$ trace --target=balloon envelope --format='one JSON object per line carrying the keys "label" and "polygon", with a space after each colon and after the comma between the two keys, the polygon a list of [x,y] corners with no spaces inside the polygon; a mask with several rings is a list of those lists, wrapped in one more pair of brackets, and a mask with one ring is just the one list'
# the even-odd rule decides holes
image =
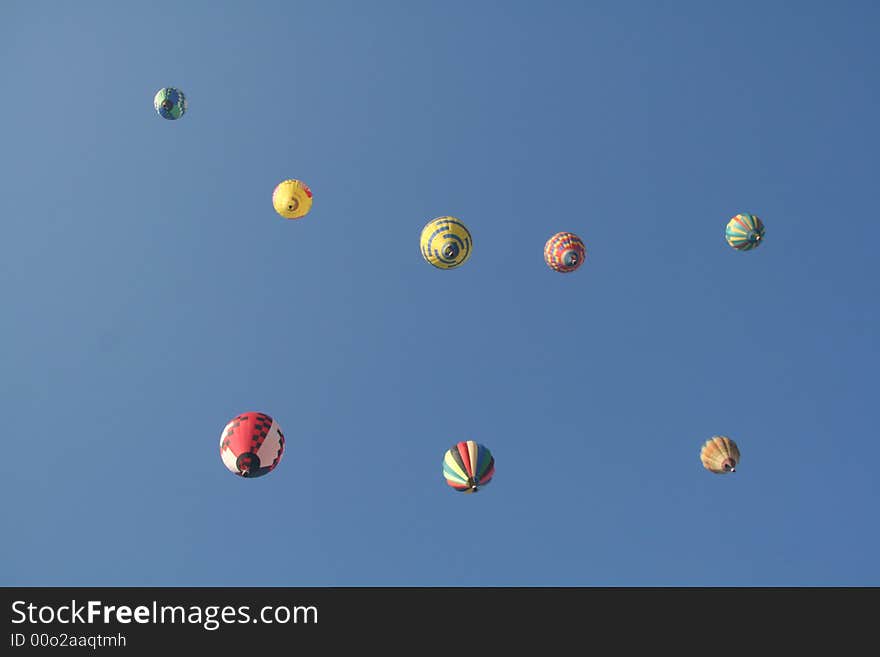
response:
{"label": "balloon envelope", "polygon": [[565,232],[559,232],[551,237],[546,243],[544,249],[544,258],[547,265],[555,271],[562,273],[569,273],[574,271],[582,265],[586,257],[586,249],[582,240],[575,233]]}
{"label": "balloon envelope", "polygon": [[171,87],[167,87],[159,90],[154,97],[154,107],[159,116],[168,120],[177,120],[187,111],[187,101],[183,92],[177,88]]}
{"label": "balloon envelope", "polygon": [[460,266],[470,257],[472,249],[472,238],[468,229],[459,219],[449,216],[443,216],[430,221],[422,230],[420,241],[420,246],[423,257],[427,262],[440,269],[452,269]]}
{"label": "balloon envelope", "polygon": [[271,416],[258,412],[246,412],[232,419],[222,430],[220,440],[220,456],[227,469],[239,476],[250,478],[261,477],[272,471],[279,463],[283,454],[285,443],[283,434],[279,425]]}
{"label": "balloon envelope", "polygon": [[724,474],[735,472],[735,469],[740,460],[740,453],[737,445],[733,440],[725,436],[713,436],[703,444],[700,454],[700,458],[704,468],[716,474]]}
{"label": "balloon envelope", "polygon": [[765,227],[761,219],[755,215],[749,214],[738,214],[730,219],[726,227],[725,234],[725,238],[729,245],[735,249],[741,251],[747,251],[756,248],[763,242],[765,233]]}
{"label": "balloon envelope", "polygon": [[274,208],[278,214],[287,219],[297,219],[306,215],[311,210],[313,199],[312,191],[304,182],[294,179],[288,179],[278,184],[274,190],[272,199]]}
{"label": "balloon envelope", "polygon": [[494,458],[489,449],[473,441],[461,441],[454,445],[445,453],[443,465],[443,475],[448,485],[458,491],[466,493],[472,493],[489,483],[494,475]]}

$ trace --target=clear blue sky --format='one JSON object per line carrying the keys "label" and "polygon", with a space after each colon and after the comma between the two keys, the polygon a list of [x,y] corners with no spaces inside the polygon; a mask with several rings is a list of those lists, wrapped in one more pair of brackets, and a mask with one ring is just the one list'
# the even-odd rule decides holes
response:
{"label": "clear blue sky", "polygon": [[[5,472],[0,481],[0,582],[11,585],[252,585],[263,586],[468,585],[880,585],[876,428],[878,349],[877,200],[879,7],[871,2],[277,2],[26,2],[0,4],[2,262],[0,268],[3,313],[0,370]],[[219,435],[230,417],[257,410],[277,418],[289,442],[278,469],[259,480],[235,478],[219,460]],[[460,269],[442,272],[422,260],[417,239],[425,222],[442,214],[458,216],[472,231],[475,251]],[[441,478],[443,452],[464,438],[484,443],[496,455],[496,478],[477,495],[456,494]],[[570,276],[551,272],[541,258],[546,238],[561,230],[577,232],[587,244],[588,262]],[[305,180],[316,195],[311,214],[297,222],[281,219],[270,205],[273,187],[286,177]],[[699,446],[714,433],[731,436],[743,451],[736,475],[714,476],[700,466]],[[754,252],[736,253],[722,239],[726,221],[738,212],[755,212],[766,222],[766,242]],[[184,89],[190,110],[176,123],[156,116],[151,99],[163,85]]]}

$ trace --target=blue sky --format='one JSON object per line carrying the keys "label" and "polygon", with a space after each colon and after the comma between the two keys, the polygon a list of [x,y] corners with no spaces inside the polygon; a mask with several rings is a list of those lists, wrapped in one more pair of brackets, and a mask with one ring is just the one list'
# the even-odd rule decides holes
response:
{"label": "blue sky", "polygon": [[[878,149],[876,3],[553,2],[50,3],[27,0],[0,6],[0,80],[3,84],[0,216],[3,228],[0,396],[5,426],[0,582],[9,585],[483,586],[880,585],[875,409],[878,344],[876,177]],[[259,480],[235,478],[218,458],[219,434],[230,418],[249,410],[276,417],[289,441],[279,468]],[[462,268],[443,272],[422,261],[417,238],[428,219],[456,215],[471,228],[475,251]],[[496,455],[496,478],[477,495],[456,494],[441,478],[443,452],[465,438],[484,443]],[[583,237],[588,261],[570,276],[550,272],[541,258],[545,240],[562,229]],[[309,216],[285,221],[271,208],[272,189],[286,177],[306,180],[316,196]],[[728,434],[742,449],[742,464],[732,476],[712,476],[699,464],[700,445],[713,434]],[[722,239],[726,221],[738,212],[755,212],[766,222],[766,242],[754,252],[736,253]],[[151,98],[164,85],[184,89],[190,110],[176,123],[156,116]]]}

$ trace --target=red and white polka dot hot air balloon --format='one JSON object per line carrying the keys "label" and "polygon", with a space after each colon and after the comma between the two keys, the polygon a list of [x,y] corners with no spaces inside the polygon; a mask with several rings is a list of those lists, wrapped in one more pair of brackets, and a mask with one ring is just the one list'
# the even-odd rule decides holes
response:
{"label": "red and white polka dot hot air balloon", "polygon": [[279,424],[268,415],[260,412],[246,412],[232,419],[223,429],[220,440],[220,456],[226,467],[233,473],[242,477],[251,478],[263,476],[272,471],[281,460],[284,449],[284,437]]}

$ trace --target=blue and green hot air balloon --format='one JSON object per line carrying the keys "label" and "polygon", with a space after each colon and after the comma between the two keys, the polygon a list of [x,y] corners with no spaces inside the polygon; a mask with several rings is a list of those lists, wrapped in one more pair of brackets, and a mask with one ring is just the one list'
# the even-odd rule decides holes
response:
{"label": "blue and green hot air balloon", "polygon": [[177,88],[169,87],[159,89],[154,98],[154,107],[158,114],[163,118],[170,120],[176,120],[183,116],[187,108],[187,101],[183,92]]}

